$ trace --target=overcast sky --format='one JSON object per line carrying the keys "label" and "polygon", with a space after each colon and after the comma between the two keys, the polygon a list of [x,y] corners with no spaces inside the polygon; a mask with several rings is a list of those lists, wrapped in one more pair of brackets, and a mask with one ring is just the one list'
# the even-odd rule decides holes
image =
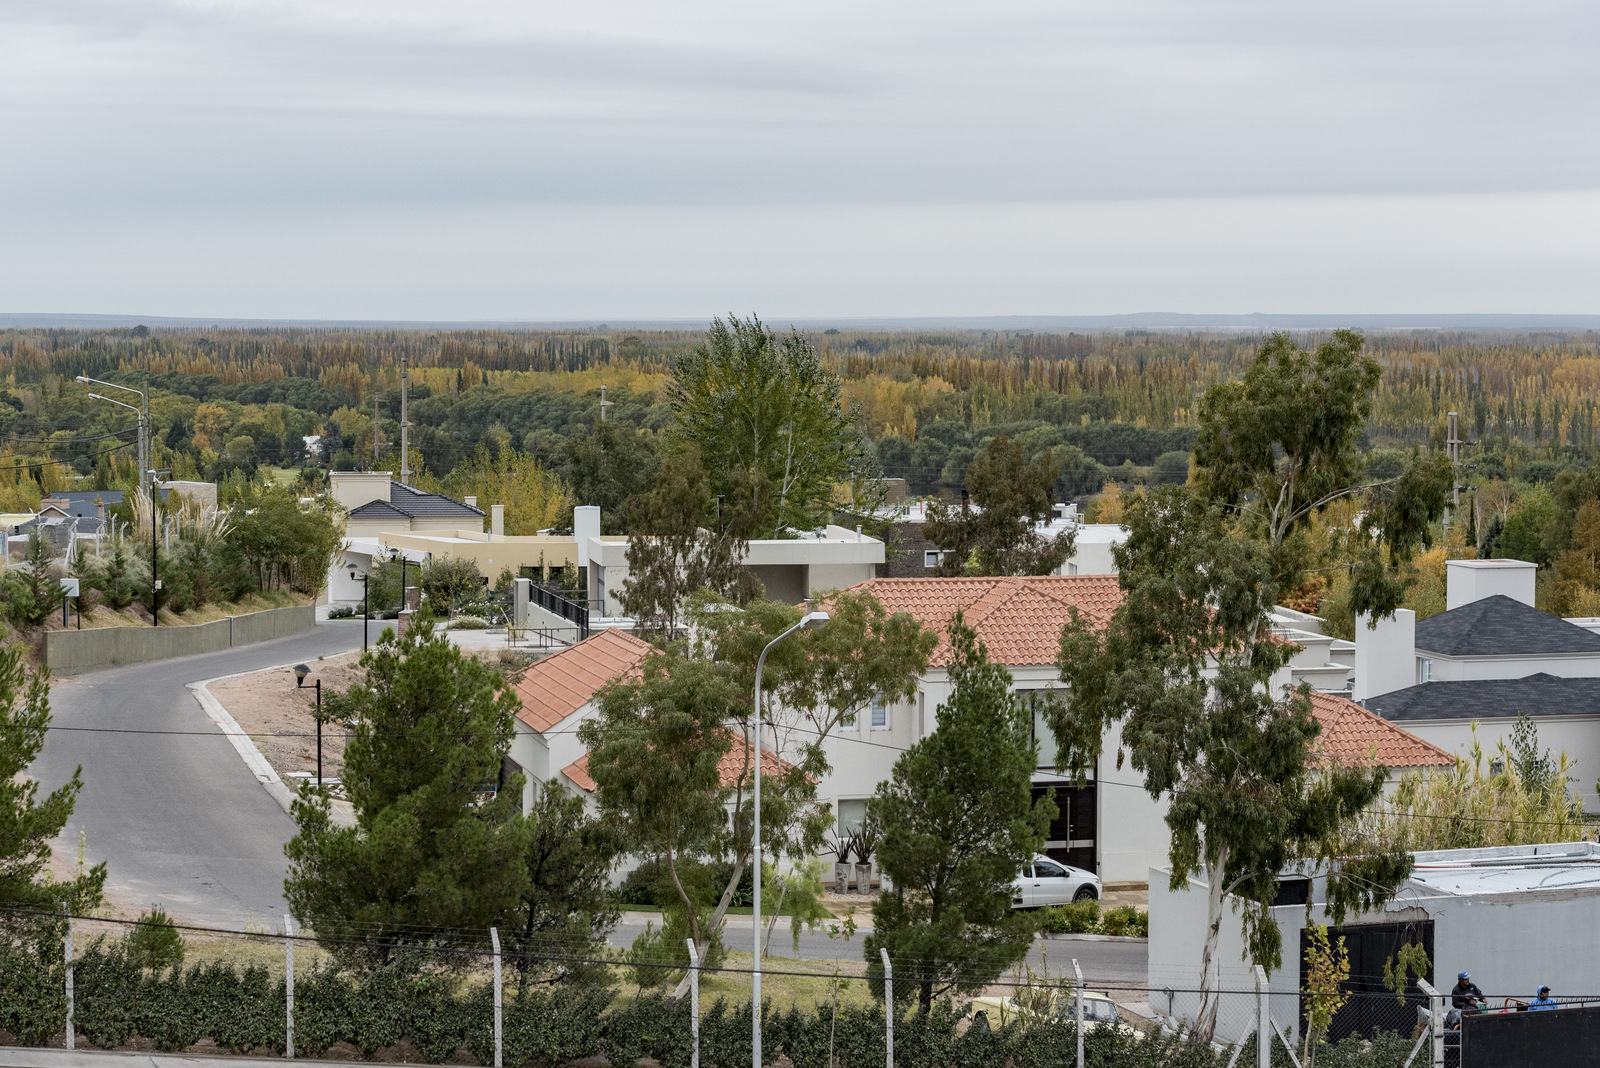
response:
{"label": "overcast sky", "polygon": [[880,2],[428,0],[0,0],[0,311],[304,318],[523,319],[702,317],[730,310],[782,317],[1207,312],[1600,312],[1600,5],[1578,2],[1187,0]]}

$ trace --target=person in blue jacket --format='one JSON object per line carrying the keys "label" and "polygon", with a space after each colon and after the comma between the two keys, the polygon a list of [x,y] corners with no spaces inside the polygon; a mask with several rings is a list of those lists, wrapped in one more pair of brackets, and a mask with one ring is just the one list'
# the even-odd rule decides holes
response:
{"label": "person in blue jacket", "polygon": [[1530,1003],[1529,1010],[1547,1010],[1559,1008],[1557,1001],[1550,996],[1551,988],[1547,985],[1541,985],[1538,990],[1537,997]]}

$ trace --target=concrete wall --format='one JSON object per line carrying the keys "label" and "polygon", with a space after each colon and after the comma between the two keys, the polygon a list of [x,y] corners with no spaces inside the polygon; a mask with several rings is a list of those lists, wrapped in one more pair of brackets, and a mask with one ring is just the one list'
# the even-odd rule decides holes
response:
{"label": "concrete wall", "polygon": [[1359,702],[1370,696],[1389,693],[1416,684],[1415,612],[1399,608],[1391,618],[1378,619],[1374,626],[1371,614],[1363,613],[1356,618],[1356,627],[1353,699]]}
{"label": "concrete wall", "polygon": [[315,624],[315,609],[307,605],[243,615],[192,626],[120,627],[44,632],[43,662],[56,675],[71,675],[130,664],[221,651],[235,645],[245,645],[302,632]]}

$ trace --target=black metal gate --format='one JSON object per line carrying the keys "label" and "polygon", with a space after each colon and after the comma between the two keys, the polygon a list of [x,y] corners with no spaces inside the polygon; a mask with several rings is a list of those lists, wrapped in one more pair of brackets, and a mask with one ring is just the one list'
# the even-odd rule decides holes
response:
{"label": "black metal gate", "polygon": [[[1393,1031],[1409,1035],[1414,1031],[1418,1017],[1416,1008],[1428,1005],[1428,999],[1410,978],[1403,1003],[1383,985],[1385,967],[1403,945],[1421,943],[1431,963],[1434,958],[1434,921],[1426,920],[1412,923],[1354,925],[1330,929],[1330,938],[1343,936],[1350,966],[1350,978],[1342,987],[1353,995],[1333,1018],[1326,1040],[1335,1043],[1353,1033],[1369,1037],[1376,1031]],[[1300,989],[1307,987],[1306,951],[1308,943],[1307,932],[1302,928],[1300,943]],[[1305,1018],[1306,998],[1301,999],[1301,1019]],[[1431,984],[1433,976],[1431,966],[1426,978]]]}

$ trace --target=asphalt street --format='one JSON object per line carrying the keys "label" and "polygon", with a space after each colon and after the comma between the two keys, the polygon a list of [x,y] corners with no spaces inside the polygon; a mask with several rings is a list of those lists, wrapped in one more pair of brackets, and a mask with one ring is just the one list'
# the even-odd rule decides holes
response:
{"label": "asphalt street", "polygon": [[360,648],[360,622],[322,623],[304,634],[215,653],[137,665],[52,680],[53,727],[190,733],[96,733],[54,729],[31,772],[48,791],[69,778],[75,766],[82,766],[83,788],[64,836],[69,851],[84,837],[90,862],[107,862],[109,898],[116,904],[138,909],[157,902],[174,916],[195,924],[240,928],[249,921],[264,926],[282,923],[283,844],[294,834],[291,820],[261,786],[185,684],[225,675],[293,663]]}
{"label": "asphalt street", "polygon": [[[1057,935],[1037,938],[1028,961],[1038,971],[1046,970],[1053,975],[1071,972],[1071,960],[1077,958],[1090,988],[1143,987],[1147,981],[1147,942],[1134,940],[1105,940],[1087,936]],[[861,961],[865,931],[858,931],[851,943],[829,938],[824,931],[802,931],[797,950],[786,920],[781,919],[770,941],[769,957],[815,960],[845,959]],[[649,922],[660,927],[660,915],[642,912],[625,912],[609,940],[612,946],[628,947]],[[747,953],[751,948],[751,918],[747,916],[728,916],[723,940],[729,949]],[[1120,1001],[1123,990],[1119,989],[1115,995]]]}

